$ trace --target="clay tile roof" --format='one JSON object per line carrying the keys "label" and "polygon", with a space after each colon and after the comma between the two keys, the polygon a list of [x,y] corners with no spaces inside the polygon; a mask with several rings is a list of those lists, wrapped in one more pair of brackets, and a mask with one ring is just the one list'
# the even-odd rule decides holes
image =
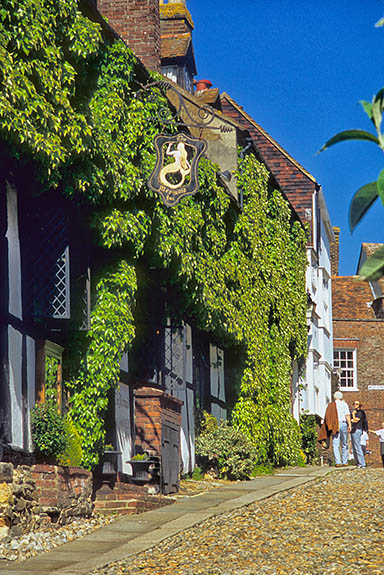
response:
{"label": "clay tile roof", "polygon": [[353,276],[332,276],[332,311],[334,319],[348,318],[349,319],[372,319],[375,317],[372,308],[366,304],[372,302],[373,296],[368,282],[359,281]]}
{"label": "clay tile roof", "polygon": [[305,175],[313,182],[316,183],[316,179],[296,160],[257,123],[255,121],[251,116],[244,111],[243,107],[238,104],[225,91],[220,96],[222,100],[226,99],[236,110],[249,122],[278,150],[295,166]]}
{"label": "clay tile roof", "polygon": [[198,98],[199,102],[203,102],[205,104],[211,104],[216,102],[219,97],[219,89],[217,88],[212,88],[214,89],[209,89],[205,90],[195,93],[196,98]]}
{"label": "clay tile roof", "polygon": [[189,47],[191,42],[191,35],[187,33],[177,35],[161,36],[161,58],[164,59],[169,58],[182,57],[186,56]]}

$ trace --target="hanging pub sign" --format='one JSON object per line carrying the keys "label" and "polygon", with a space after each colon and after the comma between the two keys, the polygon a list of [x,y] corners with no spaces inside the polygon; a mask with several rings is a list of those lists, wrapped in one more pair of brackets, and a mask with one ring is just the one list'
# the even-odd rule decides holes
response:
{"label": "hanging pub sign", "polygon": [[154,191],[160,194],[165,204],[170,207],[174,206],[185,196],[196,194],[199,188],[198,173],[198,164],[201,157],[206,148],[206,142],[200,139],[191,137],[184,133],[179,133],[171,136],[167,135],[159,135],[155,137],[154,144],[157,156],[156,164],[148,182],[149,187]]}

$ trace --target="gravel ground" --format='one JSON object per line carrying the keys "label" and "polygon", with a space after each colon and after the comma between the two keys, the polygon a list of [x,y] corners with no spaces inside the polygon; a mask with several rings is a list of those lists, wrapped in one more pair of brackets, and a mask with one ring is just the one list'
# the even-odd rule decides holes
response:
{"label": "gravel ground", "polygon": [[69,524],[64,526],[45,526],[35,531],[25,535],[7,540],[0,541],[0,568],[2,560],[22,562],[31,557],[54,548],[65,543],[81,537],[92,532],[98,528],[108,524],[115,520],[117,516],[105,516],[96,514],[88,519],[82,519],[76,520]]}
{"label": "gravel ground", "polygon": [[384,575],[384,471],[380,469],[352,469],[340,470],[315,483],[286,492],[241,509],[212,518],[165,541],[154,548],[123,561],[112,563],[103,568],[92,571],[92,575],[302,575]]}

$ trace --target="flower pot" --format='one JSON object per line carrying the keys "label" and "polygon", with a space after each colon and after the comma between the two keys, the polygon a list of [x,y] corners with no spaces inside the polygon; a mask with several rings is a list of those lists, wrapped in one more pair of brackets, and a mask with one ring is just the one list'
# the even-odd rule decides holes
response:
{"label": "flower pot", "polygon": [[142,483],[146,483],[150,481],[158,474],[159,468],[159,461],[155,459],[149,459],[147,460],[129,460],[128,462],[132,468],[132,478],[134,482]]}
{"label": "flower pot", "polygon": [[122,453],[119,451],[109,450],[111,451],[105,451],[102,457],[102,463],[101,474],[104,476],[113,475],[117,473],[118,467],[118,457]]}
{"label": "flower pot", "polygon": [[118,458],[121,453],[120,451],[114,451],[105,451],[101,458],[101,460],[98,469],[98,473],[101,479],[102,485],[102,491],[107,491],[112,489],[117,476],[118,466]]}

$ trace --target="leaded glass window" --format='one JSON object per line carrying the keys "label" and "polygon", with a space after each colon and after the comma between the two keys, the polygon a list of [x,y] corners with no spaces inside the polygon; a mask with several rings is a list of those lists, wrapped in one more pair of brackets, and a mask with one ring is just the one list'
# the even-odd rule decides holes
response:
{"label": "leaded glass window", "polygon": [[55,205],[39,205],[37,203],[33,212],[29,213],[28,234],[25,238],[24,260],[27,271],[27,280],[25,286],[26,314],[36,320],[43,319],[70,319],[70,252],[66,216],[64,210]]}

